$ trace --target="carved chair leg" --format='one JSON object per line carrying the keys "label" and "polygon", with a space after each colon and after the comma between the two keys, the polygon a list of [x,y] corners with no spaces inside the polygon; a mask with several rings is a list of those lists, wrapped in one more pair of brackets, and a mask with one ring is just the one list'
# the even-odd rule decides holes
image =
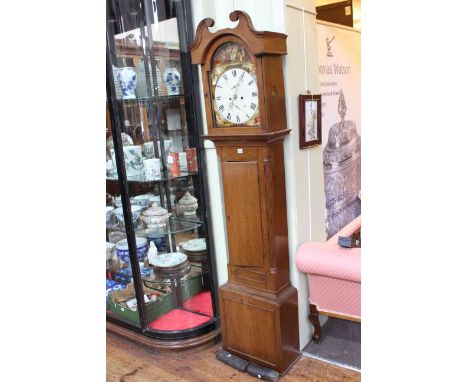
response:
{"label": "carved chair leg", "polygon": [[319,318],[319,313],[315,304],[310,304],[310,313],[308,317],[314,328],[314,332],[312,336],[313,341],[317,343],[320,341],[321,333],[321,328]]}

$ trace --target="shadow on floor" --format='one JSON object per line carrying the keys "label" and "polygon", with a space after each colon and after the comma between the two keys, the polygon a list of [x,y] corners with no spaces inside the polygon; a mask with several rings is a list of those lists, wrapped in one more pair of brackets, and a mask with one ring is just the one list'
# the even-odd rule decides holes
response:
{"label": "shadow on floor", "polygon": [[321,331],[321,340],[318,344],[313,341],[309,342],[303,350],[303,355],[310,356],[340,365],[360,370],[361,366],[361,327],[360,323],[329,317]]}

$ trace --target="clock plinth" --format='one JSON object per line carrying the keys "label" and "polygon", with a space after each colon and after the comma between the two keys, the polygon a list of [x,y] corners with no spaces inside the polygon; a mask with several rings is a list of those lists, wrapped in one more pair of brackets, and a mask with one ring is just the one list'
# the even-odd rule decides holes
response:
{"label": "clock plinth", "polygon": [[[286,34],[255,31],[248,15],[240,11],[234,11],[230,16],[232,21],[240,20],[237,27],[212,33],[207,28],[215,23],[210,19],[203,20],[198,27],[195,41],[191,44],[192,63],[202,65],[202,69],[208,129],[208,134],[202,137],[214,141],[221,164],[229,255],[228,270],[228,282],[219,288],[220,310],[224,349],[252,362],[275,369],[281,373],[287,371],[300,355],[299,347],[297,291],[290,283],[283,143],[284,138],[289,132],[286,126],[282,57],[286,52]],[[237,122],[236,113],[248,114],[241,122]],[[247,83],[238,77],[244,70]],[[253,101],[257,92],[258,100]]]}
{"label": "clock plinth", "polygon": [[274,369],[282,373],[286,372],[300,357],[297,329],[298,312],[297,299],[297,291],[289,283],[279,293],[270,293],[260,292],[248,287],[229,282],[219,287],[220,307],[220,316],[223,344],[224,349],[251,362]]}

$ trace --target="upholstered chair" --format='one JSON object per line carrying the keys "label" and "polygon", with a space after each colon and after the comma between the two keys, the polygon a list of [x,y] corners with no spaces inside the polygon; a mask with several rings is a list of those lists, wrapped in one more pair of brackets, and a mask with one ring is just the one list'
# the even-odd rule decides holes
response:
{"label": "upholstered chair", "polygon": [[361,226],[361,217],[359,216],[349,223],[324,243],[316,242],[308,242],[301,245],[296,253],[296,263],[298,270],[307,274],[310,294],[309,298],[310,304],[310,310],[309,319],[314,327],[313,340],[319,342],[321,334],[321,329],[318,317],[319,313],[329,316],[361,322],[361,248],[343,248],[338,245],[339,236],[349,237],[359,230]]}

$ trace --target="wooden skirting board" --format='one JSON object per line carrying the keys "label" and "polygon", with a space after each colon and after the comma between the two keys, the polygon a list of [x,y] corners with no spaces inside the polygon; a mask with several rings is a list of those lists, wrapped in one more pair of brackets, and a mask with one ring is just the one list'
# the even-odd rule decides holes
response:
{"label": "wooden skirting board", "polygon": [[319,310],[319,314],[321,314],[332,317],[336,318],[343,319],[356,322],[361,322],[361,318],[351,316],[343,315],[335,313],[330,312],[322,311]]}

